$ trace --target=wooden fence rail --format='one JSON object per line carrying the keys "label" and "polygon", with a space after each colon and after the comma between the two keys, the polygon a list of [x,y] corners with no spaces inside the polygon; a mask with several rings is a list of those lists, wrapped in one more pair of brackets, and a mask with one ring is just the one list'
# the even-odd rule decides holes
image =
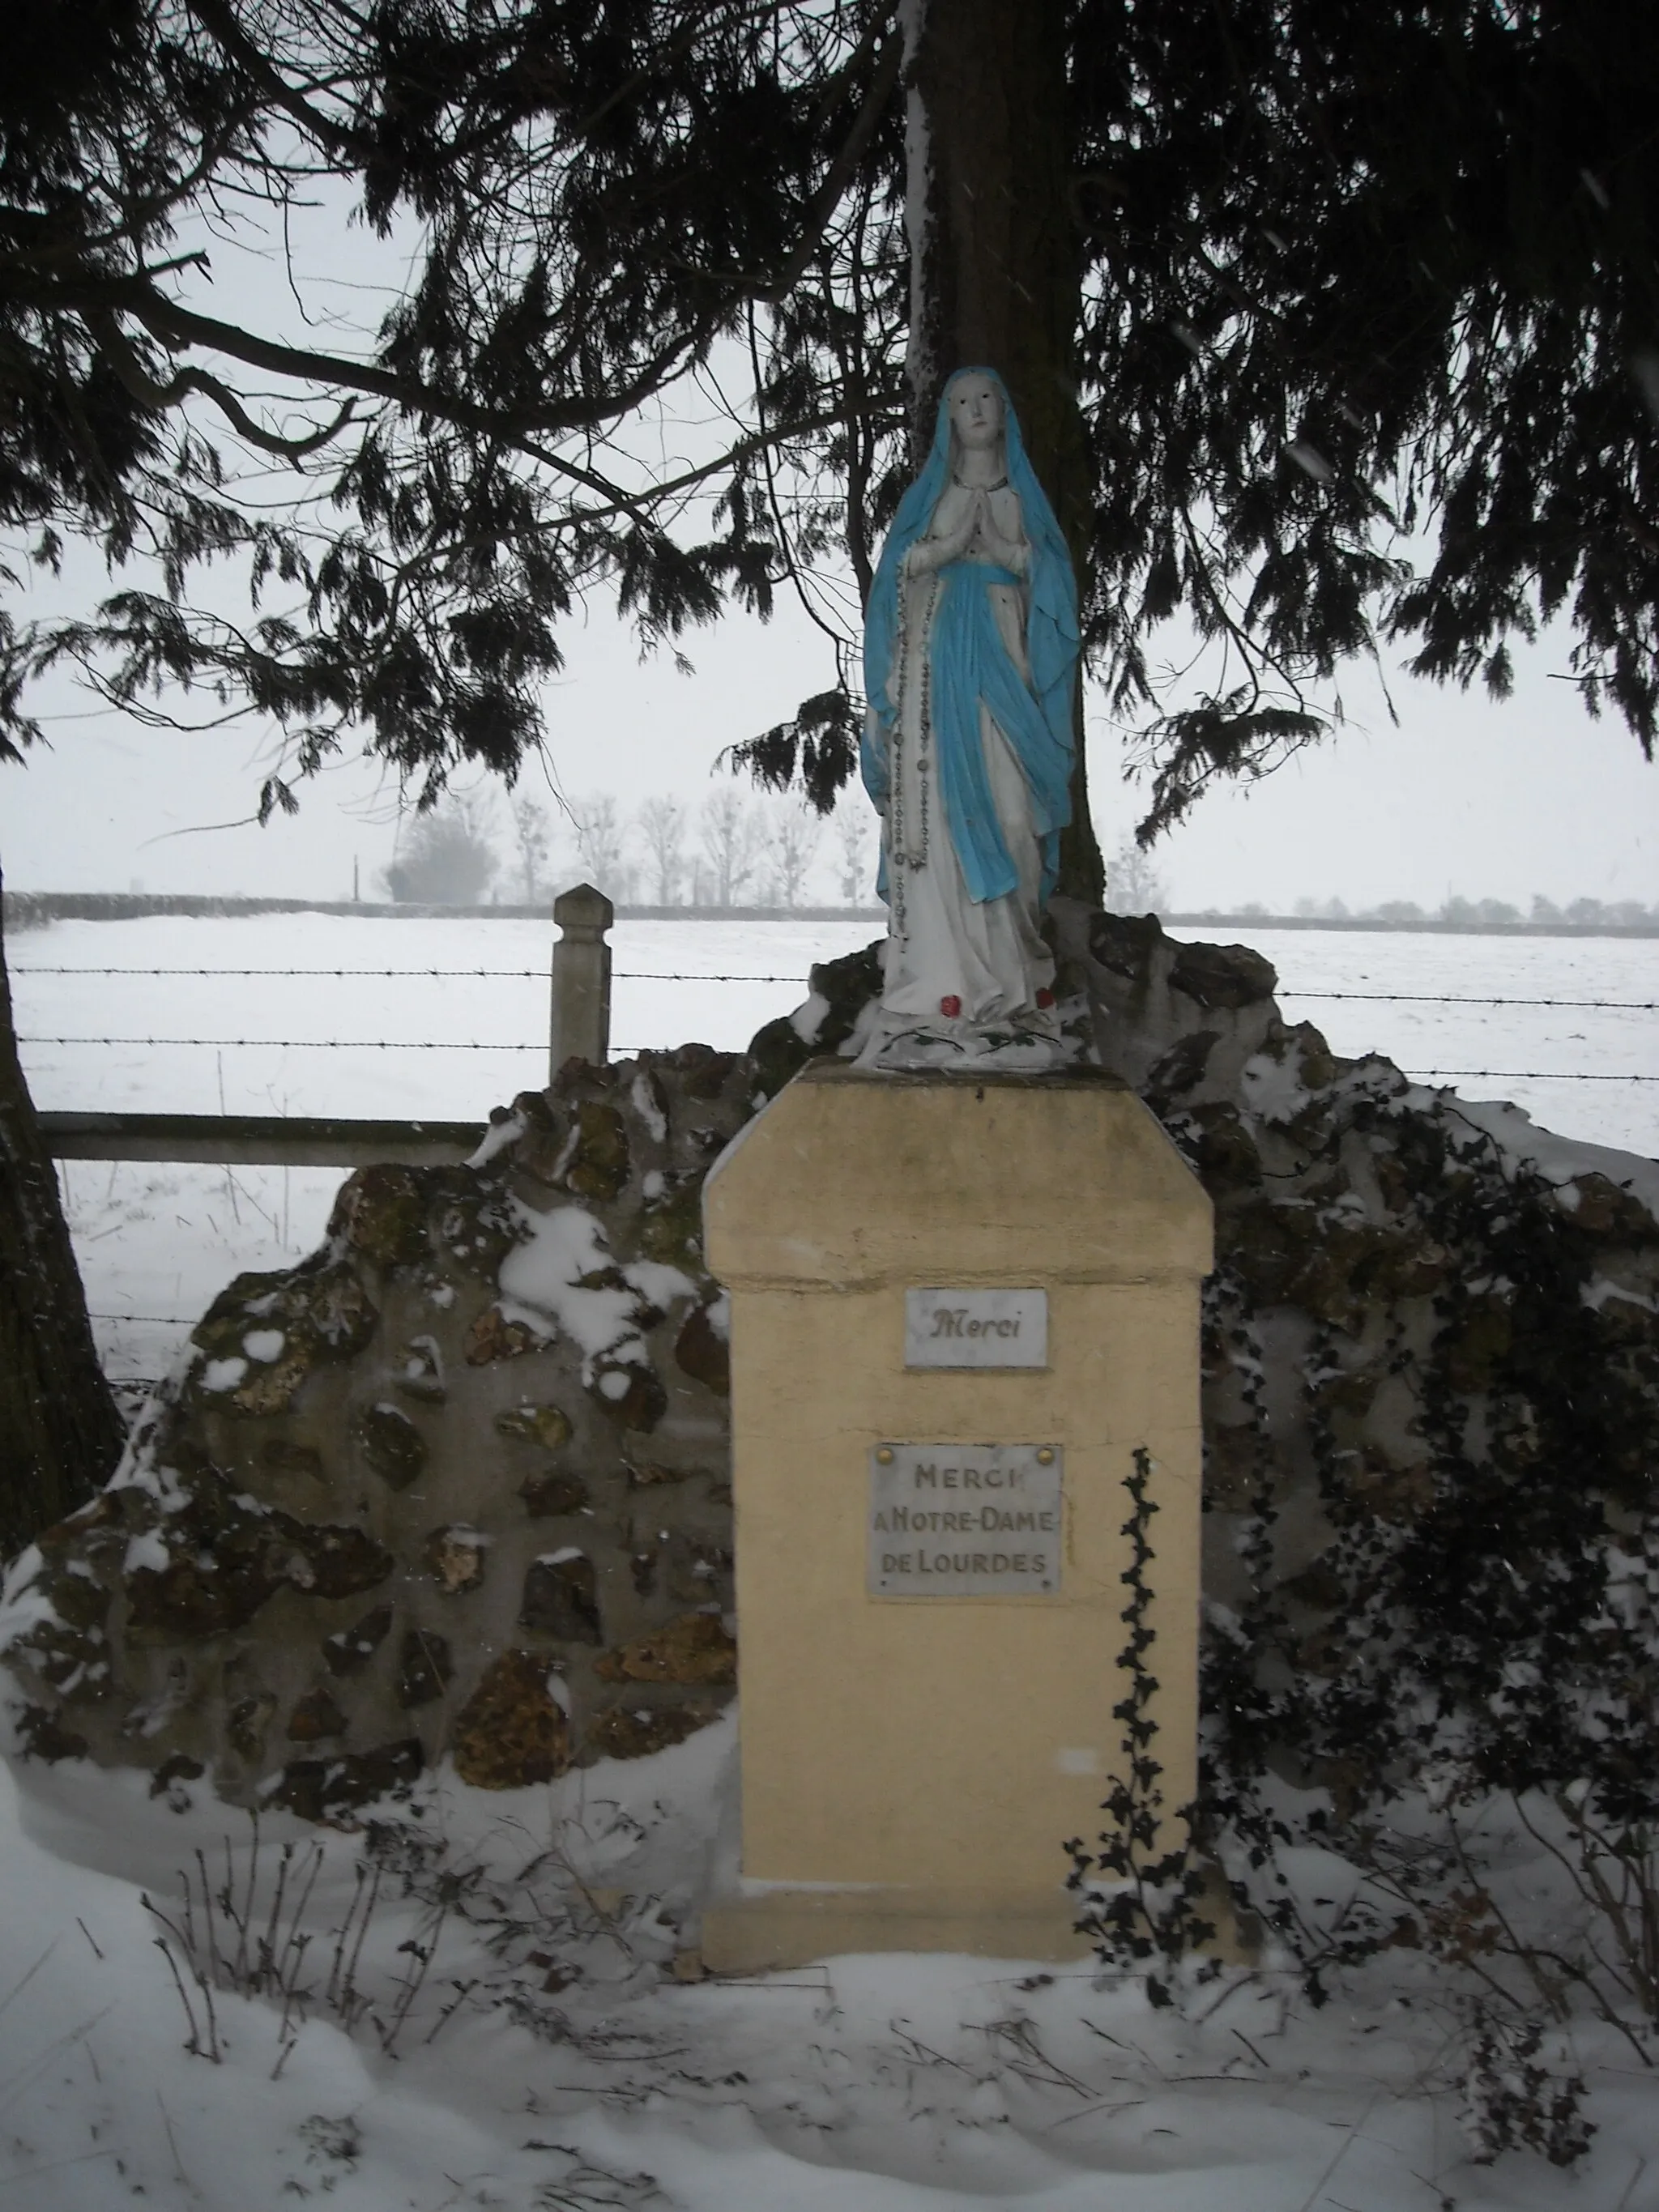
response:
{"label": "wooden fence rail", "polygon": [[485,1131],[479,1123],[307,1117],[46,1112],[38,1116],[50,1155],[58,1159],[182,1162],[245,1165],[275,1164],[352,1168],[380,1162],[424,1165],[464,1162],[477,1150]]}
{"label": "wooden fence rail", "polygon": [[[378,1162],[422,1165],[463,1162],[476,1151],[484,1132],[477,1123],[256,1115],[47,1112],[38,1116],[50,1155],[58,1159],[356,1167]],[[600,1064],[609,1056],[612,959],[606,936],[615,916],[611,901],[585,883],[565,892],[555,902],[554,918],[561,931],[552,949],[550,1036],[550,1080],[572,1056]]]}

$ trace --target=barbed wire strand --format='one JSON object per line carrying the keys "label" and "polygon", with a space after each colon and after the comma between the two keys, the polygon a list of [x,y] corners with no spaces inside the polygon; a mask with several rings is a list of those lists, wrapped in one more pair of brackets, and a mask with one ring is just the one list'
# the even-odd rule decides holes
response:
{"label": "barbed wire strand", "polygon": [[93,967],[63,965],[12,965],[9,971],[12,975],[169,976],[244,978],[295,977],[374,978],[398,977],[447,978],[503,977],[547,981],[549,969],[518,969],[412,968],[234,968],[190,966],[145,967]]}
{"label": "barbed wire strand", "polygon": [[1540,997],[1484,996],[1462,994],[1389,993],[1303,990],[1280,986],[1276,994],[1280,997],[1338,1001],[1537,1007],[1634,1011],[1659,1011],[1659,1003],[1595,1000],[1579,1000]]}
{"label": "barbed wire strand", "polygon": [[383,1050],[498,1052],[547,1052],[546,1042],[526,1041],[502,1043],[454,1040],[313,1039],[231,1037],[210,1038],[183,1036],[84,1036],[19,1035],[19,1044],[39,1045],[154,1046],[325,1050],[364,1049]]}
{"label": "barbed wire strand", "polygon": [[[544,1053],[547,1047],[538,1041],[507,1043],[462,1041],[398,1041],[359,1039],[211,1038],[149,1036],[53,1036],[27,1035],[17,1037],[19,1044],[119,1047],[145,1046],[327,1050],[465,1051],[483,1053]],[[1413,1079],[1440,1077],[1492,1079],[1601,1082],[1659,1083],[1659,1073],[1624,1073],[1486,1068],[1401,1069]],[[619,1059],[636,1057],[645,1052],[672,1052],[675,1048],[617,1046],[613,1055]]]}
{"label": "barbed wire strand", "polygon": [[[481,979],[549,981],[549,969],[434,969],[121,968],[50,966],[12,968],[12,975],[155,976],[241,979],[288,978],[470,980]],[[1659,1002],[1552,997],[1304,989],[1280,984],[1278,997],[1334,1002],[1449,1005],[1588,1010],[1659,1012]],[[742,971],[635,971],[618,969],[612,971],[613,981],[787,984],[807,989],[799,975]]]}
{"label": "barbed wire strand", "polygon": [[[410,968],[392,969],[264,968],[238,969],[193,967],[147,968],[14,966],[10,975],[155,976],[241,979],[251,978],[289,978],[471,980],[483,978],[549,981],[550,969],[519,969]],[[637,980],[771,983],[805,988],[799,975],[720,972],[634,971],[612,969],[613,980]]]}
{"label": "barbed wire strand", "polygon": [[1402,1069],[1399,1072],[1416,1080],[1434,1078],[1496,1079],[1520,1081],[1549,1080],[1553,1081],[1641,1084],[1659,1083],[1659,1073],[1613,1073],[1564,1071],[1515,1070],[1480,1068],[1432,1068],[1429,1069]]}

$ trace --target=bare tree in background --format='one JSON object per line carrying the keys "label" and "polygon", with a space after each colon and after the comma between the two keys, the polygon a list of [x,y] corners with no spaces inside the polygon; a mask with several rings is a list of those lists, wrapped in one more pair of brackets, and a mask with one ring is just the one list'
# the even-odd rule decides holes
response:
{"label": "bare tree in background", "polygon": [[836,841],[841,850],[840,877],[842,893],[848,906],[863,905],[871,878],[874,842],[874,816],[861,787],[849,793],[837,807],[835,818]]}
{"label": "bare tree in background", "polygon": [[575,839],[580,866],[593,885],[617,904],[625,903],[633,887],[633,870],[627,854],[627,822],[617,798],[611,793],[591,793],[574,803]]}
{"label": "bare tree in background", "polygon": [[636,829],[647,860],[654,903],[665,908],[678,903],[686,865],[684,845],[687,825],[687,810],[682,799],[658,793],[642,802],[635,813]]}
{"label": "bare tree in background", "polygon": [[703,804],[700,818],[700,840],[708,867],[705,883],[710,903],[724,907],[735,906],[754,879],[766,838],[765,825],[753,799],[728,786],[712,794]]}
{"label": "bare tree in background", "polygon": [[430,812],[418,814],[384,877],[392,898],[398,902],[465,906],[477,904],[500,866],[489,821],[490,809],[475,794],[454,795]]}
{"label": "bare tree in background", "polygon": [[547,820],[543,810],[526,796],[519,796],[513,803],[513,817],[517,865],[524,903],[533,904],[544,887],[550,847]]}
{"label": "bare tree in background", "polygon": [[821,840],[824,820],[816,811],[787,796],[769,809],[767,827],[770,872],[775,892],[775,903],[791,909],[801,905],[807,874]]}
{"label": "bare tree in background", "polygon": [[1104,904],[1107,911],[1122,915],[1156,913],[1166,910],[1170,900],[1166,885],[1146,852],[1127,836],[1121,841],[1108,867]]}

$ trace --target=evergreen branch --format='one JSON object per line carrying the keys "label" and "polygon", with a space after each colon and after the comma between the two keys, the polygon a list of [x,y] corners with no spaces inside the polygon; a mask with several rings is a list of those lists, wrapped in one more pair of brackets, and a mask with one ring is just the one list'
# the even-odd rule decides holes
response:
{"label": "evergreen branch", "polygon": [[240,434],[260,449],[295,462],[327,447],[355,417],[355,402],[343,401],[332,421],[299,438],[287,439],[254,422],[236,394],[218,378],[193,366],[180,369],[166,386],[151,379],[113,314],[95,308],[87,313],[86,322],[100,349],[108,356],[120,380],[145,408],[156,412],[172,409],[196,392],[211,399]]}
{"label": "evergreen branch", "polygon": [[[903,57],[903,39],[896,31],[887,35],[878,52],[868,89],[849,130],[817,191],[801,214],[799,245],[769,286],[756,296],[776,303],[791,293],[821,245],[821,234],[832,212],[851,185],[897,85]],[[874,26],[866,40],[875,38]]]}

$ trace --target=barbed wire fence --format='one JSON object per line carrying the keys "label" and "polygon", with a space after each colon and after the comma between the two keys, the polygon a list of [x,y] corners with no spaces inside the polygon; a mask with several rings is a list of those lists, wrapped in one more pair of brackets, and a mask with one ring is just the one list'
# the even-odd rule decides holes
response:
{"label": "barbed wire fence", "polygon": [[[255,1048],[300,1050],[465,1051],[480,1053],[538,1052],[539,1042],[446,1039],[313,1038],[24,1034],[19,1044],[60,1047]],[[15,975],[156,976],[248,980],[276,978],[548,981],[544,969],[104,967],[30,964],[13,968]],[[1298,1001],[1656,1012],[1659,1001],[1532,995],[1330,990],[1291,988],[1280,983],[1276,996]],[[1401,1070],[1413,1080],[1433,1078],[1650,1084],[1659,1081],[1659,1073],[1590,1073],[1577,1070],[1436,1066]],[[756,971],[678,971],[612,969],[615,981],[788,985],[802,988],[799,975]],[[631,1043],[613,1048],[623,1058],[660,1048]]]}
{"label": "barbed wire fence", "polygon": [[[477,980],[549,983],[548,967],[141,966],[22,963],[11,968],[14,977],[153,979],[472,981]],[[18,1044],[38,1048],[260,1049],[294,1051],[455,1052],[545,1055],[546,1045],[538,1036],[507,1041],[440,1038],[217,1036],[22,1032]],[[1659,1012],[1659,1000],[1528,994],[1297,988],[1280,982],[1275,994],[1283,1000],[1312,1004],[1355,1004],[1627,1013]],[[1659,1072],[1439,1066],[1401,1068],[1411,1081],[1477,1081],[1659,1085]],[[754,970],[678,970],[612,968],[614,982],[778,986],[803,989],[800,975]],[[197,1316],[93,1310],[90,1318],[107,1326],[191,1328]],[[645,1051],[672,1048],[634,1043],[612,1046],[612,1058],[635,1058]],[[155,1378],[133,1375],[119,1380],[135,1389]]]}

